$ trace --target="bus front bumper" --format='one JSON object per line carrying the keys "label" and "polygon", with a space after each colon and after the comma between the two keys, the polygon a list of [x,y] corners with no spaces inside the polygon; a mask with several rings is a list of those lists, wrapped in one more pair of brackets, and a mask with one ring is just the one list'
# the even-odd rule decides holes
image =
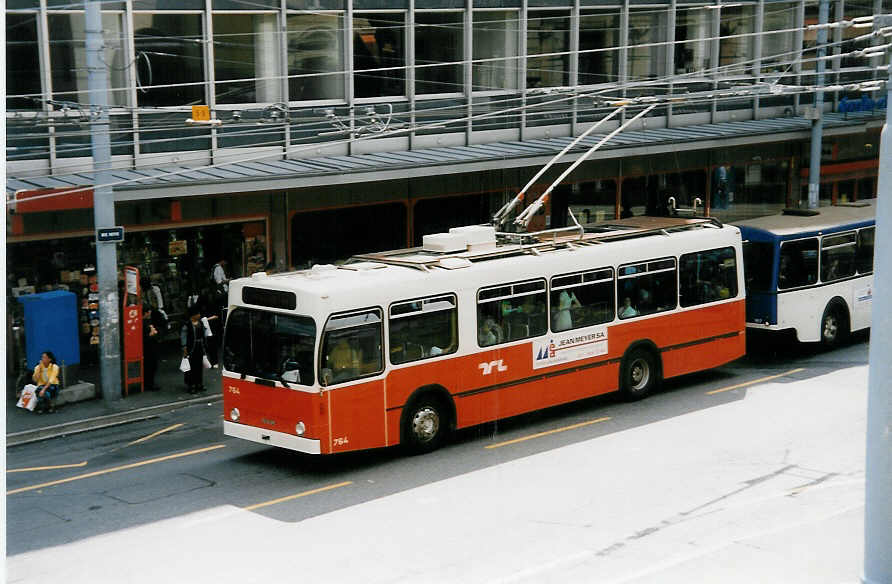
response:
{"label": "bus front bumper", "polygon": [[309,454],[321,454],[320,440],[304,438],[285,433],[236,423],[224,420],[224,435],[235,437],[259,443],[288,449]]}

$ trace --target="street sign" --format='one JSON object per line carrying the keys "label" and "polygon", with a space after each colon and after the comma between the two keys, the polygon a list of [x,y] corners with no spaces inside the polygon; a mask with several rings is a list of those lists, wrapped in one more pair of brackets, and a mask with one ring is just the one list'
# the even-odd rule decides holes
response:
{"label": "street sign", "polygon": [[203,105],[192,105],[192,119],[195,121],[207,122],[211,120],[210,115],[209,106]]}
{"label": "street sign", "polygon": [[109,228],[99,228],[96,232],[96,238],[97,242],[122,242],[124,239],[124,228],[120,226]]}

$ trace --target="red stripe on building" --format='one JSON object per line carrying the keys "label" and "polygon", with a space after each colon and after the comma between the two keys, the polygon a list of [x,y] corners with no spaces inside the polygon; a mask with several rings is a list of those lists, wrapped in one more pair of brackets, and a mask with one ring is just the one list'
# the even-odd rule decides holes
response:
{"label": "red stripe on building", "polygon": [[57,189],[39,189],[18,191],[15,195],[16,204],[15,212],[19,214],[40,212],[74,210],[79,209],[91,209],[93,205],[93,189],[89,187],[73,187]]}

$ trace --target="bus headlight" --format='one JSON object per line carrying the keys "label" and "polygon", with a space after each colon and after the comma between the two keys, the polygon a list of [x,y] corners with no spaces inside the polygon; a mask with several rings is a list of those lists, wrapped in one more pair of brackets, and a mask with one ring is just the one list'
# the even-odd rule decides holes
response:
{"label": "bus headlight", "polygon": [[230,419],[234,422],[238,422],[240,415],[238,408],[233,408],[230,413]]}
{"label": "bus headlight", "polygon": [[305,424],[301,421],[300,421],[296,424],[295,428],[296,434],[301,437],[304,433],[306,428],[305,429]]}

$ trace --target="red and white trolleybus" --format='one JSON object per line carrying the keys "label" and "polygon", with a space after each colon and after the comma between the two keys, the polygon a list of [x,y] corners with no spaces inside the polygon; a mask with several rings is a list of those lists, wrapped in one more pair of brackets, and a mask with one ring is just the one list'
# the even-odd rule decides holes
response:
{"label": "red and white trolleybus", "polygon": [[402,444],[418,452],[438,447],[449,431],[618,390],[635,400],[652,392],[662,379],[715,367],[742,356],[745,351],[745,305],[739,229],[710,219],[636,217],[595,225],[577,233],[497,234],[492,226],[463,227],[424,237],[424,247],[356,256],[342,266],[318,265],[308,270],[276,275],[257,274],[231,282],[223,359],[224,431],[227,435],[307,453],[325,454]]}

